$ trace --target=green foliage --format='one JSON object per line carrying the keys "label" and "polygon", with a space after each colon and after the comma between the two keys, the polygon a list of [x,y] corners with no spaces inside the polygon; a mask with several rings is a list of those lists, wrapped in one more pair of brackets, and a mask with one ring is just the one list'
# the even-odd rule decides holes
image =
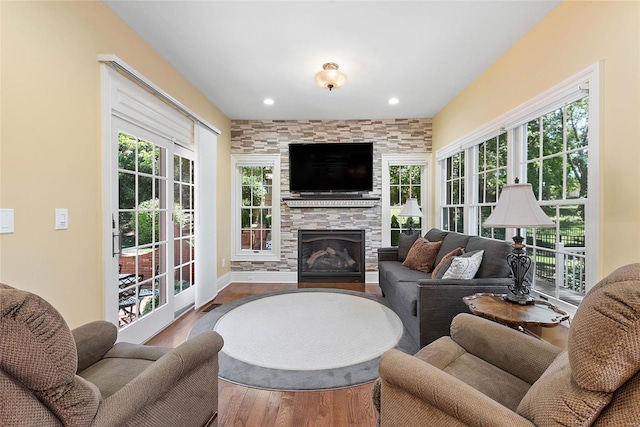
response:
{"label": "green foliage", "polygon": [[[159,217],[159,199],[155,199],[145,201],[139,204],[137,215],[131,215],[132,222],[131,226],[134,231],[137,225],[138,235],[138,245],[141,245],[159,241],[159,228],[160,224]],[[174,206],[174,212],[173,219],[176,224],[184,225],[187,221],[187,217],[181,209],[180,205],[176,203]],[[155,241],[153,238],[155,234]]]}
{"label": "green foliage", "polygon": [[[118,136],[119,142],[118,159],[119,169],[150,174],[154,173],[154,161],[159,154],[158,150],[152,143],[140,140],[131,135],[120,132]],[[136,200],[136,191],[135,180],[133,175],[122,172],[119,175],[120,208],[127,209],[131,209],[135,206]],[[145,195],[152,195],[152,179],[142,179],[138,181],[138,194]]]}
{"label": "green foliage", "polygon": [[[538,161],[530,162],[527,167],[528,182],[532,183],[535,193],[539,200],[559,200],[577,198],[586,198],[588,189],[588,98],[583,98],[569,105],[549,113],[539,119],[534,120],[528,123],[527,132],[528,159]],[[563,193],[563,183],[566,171],[566,193]],[[584,220],[584,210],[580,207],[579,216]],[[542,187],[539,186],[539,179],[542,172]],[[568,153],[564,155],[565,147],[565,139]]]}
{"label": "green foliage", "polygon": [[155,295],[153,298],[149,298],[146,302],[142,310],[142,311],[141,315],[145,315],[153,311],[153,309],[159,307],[159,302],[160,300],[159,295]]}
{"label": "green foliage", "polygon": [[[479,178],[478,199],[479,203],[495,203],[501,190],[507,183],[507,136],[506,132],[496,137],[492,138],[481,143],[478,147],[478,164]],[[464,195],[461,190],[461,195],[454,194],[454,200],[460,201],[455,203],[460,203],[464,199]]]}
{"label": "green foliage", "polygon": [[409,197],[417,198],[419,201],[421,198],[421,166],[417,165],[397,165],[393,166],[390,166],[390,205],[403,205]]}
{"label": "green foliage", "polygon": [[242,199],[241,220],[242,228],[250,228],[253,224],[257,224],[262,228],[270,228],[272,216],[270,208],[266,208],[270,203],[268,189],[271,185],[268,177],[272,172],[271,167],[254,166],[256,167],[244,167],[242,171]]}

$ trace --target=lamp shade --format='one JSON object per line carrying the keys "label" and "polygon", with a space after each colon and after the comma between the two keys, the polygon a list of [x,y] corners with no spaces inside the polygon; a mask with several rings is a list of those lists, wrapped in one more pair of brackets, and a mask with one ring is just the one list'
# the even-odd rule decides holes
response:
{"label": "lamp shade", "polygon": [[323,64],[323,70],[318,72],[315,76],[315,80],[316,84],[323,88],[327,88],[331,91],[332,89],[336,89],[342,86],[346,81],[346,75],[342,72],[338,70],[339,66],[335,63],[330,62]]}
{"label": "lamp shade", "polygon": [[538,204],[533,193],[531,184],[515,184],[504,186],[499,198],[496,206],[491,214],[483,224],[486,227],[523,228],[548,228],[555,227],[555,223],[545,214]]}
{"label": "lamp shade", "polygon": [[398,216],[405,217],[418,217],[423,215],[417,203],[417,198],[408,198],[402,210]]}

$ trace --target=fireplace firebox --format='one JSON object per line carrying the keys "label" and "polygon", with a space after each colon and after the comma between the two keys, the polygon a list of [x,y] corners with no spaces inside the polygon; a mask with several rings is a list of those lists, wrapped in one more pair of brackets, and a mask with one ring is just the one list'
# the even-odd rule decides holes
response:
{"label": "fireplace firebox", "polygon": [[335,230],[298,230],[298,283],[365,283],[365,243],[364,245],[365,230]]}

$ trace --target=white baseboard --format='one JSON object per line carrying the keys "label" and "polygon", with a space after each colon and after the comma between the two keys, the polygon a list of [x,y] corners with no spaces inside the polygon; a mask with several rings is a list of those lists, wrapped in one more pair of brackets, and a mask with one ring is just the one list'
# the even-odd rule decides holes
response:
{"label": "white baseboard", "polygon": [[365,283],[374,284],[378,284],[379,280],[379,272],[377,271],[367,271],[365,274]]}
{"label": "white baseboard", "polygon": [[218,293],[223,289],[227,287],[228,285],[232,283],[231,276],[231,274],[232,273],[228,272],[218,278],[216,283],[217,289],[217,293]]}

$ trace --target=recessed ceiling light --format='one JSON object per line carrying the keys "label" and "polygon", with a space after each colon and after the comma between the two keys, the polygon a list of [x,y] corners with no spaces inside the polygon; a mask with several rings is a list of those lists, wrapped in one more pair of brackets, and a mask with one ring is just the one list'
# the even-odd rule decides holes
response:
{"label": "recessed ceiling light", "polygon": [[263,100],[263,103],[266,105],[272,105],[274,104],[274,100],[271,98],[267,98]]}
{"label": "recessed ceiling light", "polygon": [[399,103],[399,99],[394,97],[395,98],[391,98],[388,100],[388,104],[391,105],[395,105]]}

